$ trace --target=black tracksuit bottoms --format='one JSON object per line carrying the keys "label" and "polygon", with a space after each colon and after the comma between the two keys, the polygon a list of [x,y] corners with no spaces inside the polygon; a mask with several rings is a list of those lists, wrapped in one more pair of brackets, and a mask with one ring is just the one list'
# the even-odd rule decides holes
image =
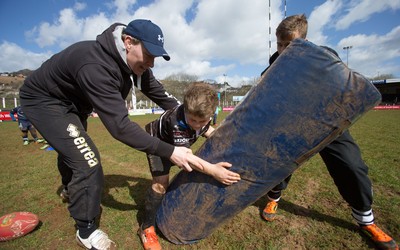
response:
{"label": "black tracksuit bottoms", "polygon": [[[320,154],[334,182],[337,187],[339,192],[346,202],[353,208],[360,211],[369,211],[372,205],[373,199],[371,182],[368,176],[368,168],[362,159],[361,153],[359,148],[350,134],[348,130],[347,130],[334,141],[323,149]],[[281,195],[281,190],[284,190],[290,181],[291,175],[282,182],[272,189],[267,195],[272,199],[278,199]]]}
{"label": "black tracksuit bottoms", "polygon": [[40,133],[55,150],[58,154],[58,167],[62,178],[62,182],[68,189],[70,200],[68,208],[72,217],[76,220],[85,221],[91,221],[100,214],[100,210],[101,196],[104,184],[104,177],[99,153],[97,148],[87,133],[87,115],[80,114],[72,103],[64,102],[47,96],[20,92],[21,102],[24,112]]}

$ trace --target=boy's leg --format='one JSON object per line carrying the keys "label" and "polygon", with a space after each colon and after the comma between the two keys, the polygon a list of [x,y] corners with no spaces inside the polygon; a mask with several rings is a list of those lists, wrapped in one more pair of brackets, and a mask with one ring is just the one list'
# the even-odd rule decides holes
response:
{"label": "boy's leg", "polygon": [[18,125],[20,129],[23,142],[23,145],[28,145],[29,143],[28,133],[28,129],[25,123],[21,122],[20,121]]}
{"label": "boy's leg", "polygon": [[40,138],[38,138],[37,131],[35,127],[31,124],[29,126],[29,130],[36,144],[37,143],[41,143],[45,141],[44,139]]}
{"label": "boy's leg", "polygon": [[157,192],[150,187],[147,192],[145,203],[145,217],[143,223],[139,226],[138,234],[142,242],[143,246],[145,250],[161,250],[161,246],[159,242],[157,237],[155,224],[156,224],[155,220],[157,211],[161,203],[165,193],[161,193]]}
{"label": "boy's leg", "polygon": [[[362,159],[360,150],[348,131],[346,131],[329,145],[322,150],[320,154],[334,182],[345,201],[353,208],[360,211],[367,211],[371,210],[372,200],[373,202],[371,182],[368,176],[368,168]],[[366,218],[359,222],[366,224],[373,223],[373,217],[368,219]]]}
{"label": "boy's leg", "polygon": [[321,157],[325,163],[332,178],[340,193],[344,199],[352,208],[352,215],[363,231],[367,233],[377,246],[391,249],[396,244],[393,239],[377,227],[374,223],[374,217],[371,206],[373,201],[371,181],[368,176],[368,168],[362,159],[360,149],[348,131],[346,131],[329,145],[320,152]]}
{"label": "boy's leg", "polygon": [[24,145],[28,145],[29,143],[28,133],[27,130],[21,130],[22,137],[23,143]]}
{"label": "boy's leg", "polygon": [[138,234],[143,244],[144,250],[156,250],[161,248],[155,229],[156,225],[156,214],[159,207],[166,192],[166,190],[169,184],[169,173],[171,165],[172,165],[169,159],[165,159],[154,155],[147,154],[148,163],[153,177],[152,186],[148,189],[145,202],[145,216],[143,223],[139,226]]}
{"label": "boy's leg", "polygon": [[152,185],[147,191],[147,193],[145,203],[145,218],[141,226],[142,230],[150,227],[153,226],[155,227],[156,223],[155,219],[156,217],[156,213],[159,207],[166,192],[167,188],[169,184],[169,174],[164,174],[166,175],[157,176],[153,176]]}
{"label": "boy's leg", "polygon": [[278,206],[278,201],[280,200],[281,196],[282,190],[286,189],[290,181],[292,175],[290,175],[266,194],[269,200],[266,205],[262,213],[262,217],[266,220],[268,221],[272,221],[275,219]]}
{"label": "boy's leg", "polygon": [[32,124],[29,124],[28,127],[29,131],[31,134],[31,135],[35,142],[38,140],[37,132],[35,128]]}

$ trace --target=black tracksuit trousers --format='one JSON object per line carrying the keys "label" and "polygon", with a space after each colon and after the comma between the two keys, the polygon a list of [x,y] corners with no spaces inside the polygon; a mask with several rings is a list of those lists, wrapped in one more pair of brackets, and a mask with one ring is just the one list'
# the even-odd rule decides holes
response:
{"label": "black tracksuit trousers", "polygon": [[63,102],[57,99],[46,96],[36,95],[34,96],[28,93],[20,93],[22,108],[29,119],[34,125],[40,133],[55,150],[58,154],[58,165],[59,171],[62,177],[62,183],[67,186],[70,198],[70,203],[68,208],[72,217],[76,220],[83,221],[91,221],[100,214],[100,210],[101,196],[104,184],[104,177],[99,153],[97,148],[87,133],[87,115],[80,114],[72,103]]}
{"label": "black tracksuit trousers", "polygon": [[[325,163],[330,174],[341,195],[348,204],[353,208],[360,211],[369,211],[373,202],[371,182],[368,176],[368,168],[362,159],[360,150],[347,129],[343,134],[330,144],[320,151],[320,155]],[[272,189],[267,195],[272,199],[278,199],[281,195],[281,190],[284,190],[287,186],[290,180],[291,176],[289,177]]]}

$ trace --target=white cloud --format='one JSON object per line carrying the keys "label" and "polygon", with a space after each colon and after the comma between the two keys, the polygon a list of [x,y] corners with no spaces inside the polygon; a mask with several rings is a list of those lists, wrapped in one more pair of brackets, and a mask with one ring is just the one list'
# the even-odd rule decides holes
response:
{"label": "white cloud", "polygon": [[77,11],[83,11],[87,5],[76,3],[73,8],[65,8],[60,11],[58,19],[52,23],[46,22],[41,23],[39,26],[36,26],[31,30],[27,32],[28,37],[33,37],[38,46],[42,48],[54,46],[59,50],[63,49],[68,46],[78,41],[87,40],[92,40],[112,23],[103,12],[97,13],[94,15],[84,18],[77,18]]}
{"label": "white cloud", "polygon": [[[178,5],[186,8],[169,8],[169,14],[162,21],[163,30],[166,37],[166,47],[171,55],[171,62],[175,67],[174,73],[181,71],[183,67],[190,72],[195,72],[203,78],[209,78],[218,79],[229,70],[240,70],[241,65],[251,64],[262,65],[266,65],[268,58],[268,4],[262,0],[255,0],[244,8],[239,1],[223,0],[219,1],[207,0],[198,1],[194,11],[195,15],[188,23],[184,17],[188,10],[193,11],[190,5]],[[276,50],[274,30],[282,17],[281,11],[279,11],[280,3],[275,2],[272,7],[272,14],[271,27],[272,53]],[[215,61],[227,61],[226,65],[219,63]],[[228,62],[233,60],[236,62],[235,64]],[[232,78],[233,81],[238,78]]]}
{"label": "white cloud", "polygon": [[33,28],[38,31],[37,37],[35,40],[38,45],[43,48],[44,47],[51,46],[56,44],[62,48],[63,48],[75,41],[81,36],[82,32],[82,27],[84,23],[76,17],[75,13],[73,9],[63,9],[60,13],[58,20],[53,24],[46,22],[42,23],[38,28]]}
{"label": "white cloud", "polygon": [[114,16],[119,17],[123,17],[127,16],[130,11],[132,6],[138,1],[134,0],[114,0],[111,5],[114,10],[115,8]]}
{"label": "white cloud", "polygon": [[371,14],[379,13],[389,9],[395,10],[400,8],[400,0],[378,0],[380,1],[372,0],[359,0],[355,1],[351,1],[349,6],[346,10],[347,14],[340,18],[336,24],[336,30],[343,30],[349,28],[353,23],[358,22],[363,22],[371,18]]}
{"label": "white cloud", "polygon": [[82,22],[85,25],[82,25],[81,32],[82,32],[80,36],[76,37],[76,41],[83,40],[94,40],[98,34],[102,32],[107,28],[108,28],[111,23],[104,13],[99,13],[99,14],[85,18]]}
{"label": "white cloud", "polygon": [[[134,19],[141,18],[150,19],[162,28],[165,38],[165,46],[171,57],[171,61],[167,62],[157,58],[154,70],[158,78],[163,78],[169,75],[182,72],[197,75],[201,79],[210,79],[221,80],[226,73],[230,85],[240,85],[246,79],[257,77],[267,64],[269,49],[272,53],[276,51],[275,29],[283,17],[282,1],[271,1],[271,24],[269,24],[269,16],[268,1],[254,0],[244,6],[241,0],[158,0],[144,6],[139,6],[136,0],[115,0],[108,3],[108,12],[98,11],[86,16],[82,14],[91,9],[86,4],[78,2],[60,11],[53,22],[48,20],[35,26],[25,35],[39,46],[47,50],[59,51],[72,43],[82,40],[92,40],[112,23],[117,22],[127,23]],[[384,0],[380,1],[364,0],[351,1],[347,0],[327,0],[320,5],[315,7],[308,17],[309,23],[308,39],[314,43],[334,47],[343,56],[342,46],[353,45],[349,58],[351,65],[374,72],[375,68],[384,67],[393,71],[388,73],[400,72],[395,60],[399,61],[399,52],[396,46],[399,44],[399,32],[397,27],[386,34],[374,35],[361,33],[357,34],[346,28],[374,17],[374,14],[387,10],[399,10],[400,0]],[[13,65],[14,70],[19,70],[23,61],[37,62],[29,68],[37,68],[44,58],[49,58],[49,52],[28,54],[35,60],[25,60],[29,51],[22,53],[17,53],[0,62],[0,71]],[[344,28],[348,37],[338,37],[336,27]],[[1,46],[21,49],[15,44],[3,42]],[[269,36],[269,25],[272,29]],[[271,39],[271,48],[268,46]]]}
{"label": "white cloud", "polygon": [[[360,34],[349,36],[339,41],[338,48],[340,49],[351,44],[352,48],[349,52],[349,66],[352,67],[358,66],[355,68],[361,73],[367,76],[372,77],[376,76],[378,72],[386,74],[390,74],[394,72],[400,72],[400,67],[398,64],[394,64],[392,60],[400,57],[400,47],[397,45],[400,44],[400,26],[397,26],[384,36],[374,34],[370,35]],[[343,57],[341,58],[345,61],[348,59]]]}
{"label": "white cloud", "polygon": [[337,0],[333,0],[331,1],[327,1],[321,5],[316,7],[312,12],[308,18],[308,39],[316,44],[320,44],[323,45],[327,44],[328,36],[324,32],[325,27],[330,25],[334,16],[337,12],[342,6],[341,1]]}
{"label": "white cloud", "polygon": [[[37,68],[46,60],[51,56],[51,52],[43,53],[34,53],[26,50],[13,43],[5,42],[0,44],[0,51],[3,53],[0,53],[0,68],[1,72],[12,72],[24,69],[30,69],[32,70]],[[29,58],[29,60],[26,59]]]}
{"label": "white cloud", "polygon": [[77,2],[75,3],[73,8],[78,11],[82,11],[82,10],[86,9],[87,6],[86,3]]}

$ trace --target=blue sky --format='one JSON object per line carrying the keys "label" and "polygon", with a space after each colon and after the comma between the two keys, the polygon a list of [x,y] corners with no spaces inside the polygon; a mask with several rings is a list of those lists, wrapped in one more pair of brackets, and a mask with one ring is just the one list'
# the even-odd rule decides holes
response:
{"label": "blue sky", "polygon": [[[269,22],[269,0],[240,1],[236,0],[166,0],[146,1],[124,0],[105,1],[91,0],[40,0],[36,1],[16,0],[2,0],[0,4],[0,50],[0,72],[11,72],[26,68],[34,70],[44,61],[70,44],[82,40],[92,40],[112,23],[117,22],[127,23],[136,18],[150,19],[161,27],[164,33],[166,49],[172,58],[168,63],[161,58],[156,60],[154,70],[156,76],[161,79],[172,74],[184,73],[198,76],[199,80],[211,79],[221,83],[224,79],[234,86],[251,83],[257,79],[260,73],[267,65],[269,54],[276,51],[275,28],[284,17],[286,1],[286,16],[304,13],[308,17],[309,23],[308,39],[316,44],[330,46],[338,52],[344,62],[348,61],[350,68],[368,77],[373,77],[384,74],[392,74],[396,77],[400,77],[400,0],[309,0],[305,1],[293,0],[280,1],[271,0],[271,22]],[[349,51],[342,49],[346,46],[353,46]],[[272,35],[268,34],[271,25]],[[270,39],[272,46],[268,48]]]}

